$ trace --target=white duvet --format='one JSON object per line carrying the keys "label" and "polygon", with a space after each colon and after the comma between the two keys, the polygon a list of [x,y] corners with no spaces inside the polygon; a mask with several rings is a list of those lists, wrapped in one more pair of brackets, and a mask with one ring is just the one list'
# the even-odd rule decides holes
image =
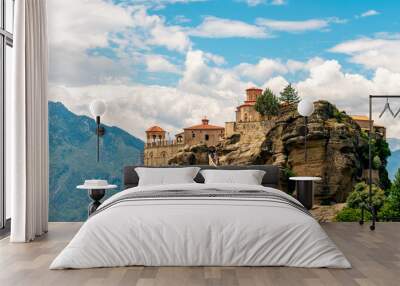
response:
{"label": "white duvet", "polygon": [[[51,264],[50,269],[106,267],[135,265],[158,266],[278,266],[351,268],[350,264],[341,252],[323,230],[315,219],[290,205],[260,199],[228,198],[157,198],[145,200],[120,202],[105,209],[87,220],[72,240]],[[281,194],[292,200],[296,201],[291,197],[278,190],[261,186],[230,184],[183,184],[179,185],[152,186],[131,188],[117,194],[105,201],[99,208],[106,206],[114,200],[131,192],[174,190],[203,190],[209,187],[230,190],[261,190],[275,194]]]}

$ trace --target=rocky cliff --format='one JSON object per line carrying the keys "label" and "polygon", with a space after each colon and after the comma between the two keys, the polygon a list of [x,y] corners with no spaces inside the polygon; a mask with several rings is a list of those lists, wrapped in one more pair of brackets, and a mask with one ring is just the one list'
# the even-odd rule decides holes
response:
{"label": "rocky cliff", "polygon": [[[346,114],[327,101],[319,101],[314,103],[315,111],[308,121],[307,149],[308,157],[306,163],[304,153],[304,118],[297,113],[296,106],[288,107],[281,111],[280,115],[267,122],[259,124],[259,128],[252,128],[244,126],[237,126],[238,131],[215,147],[221,165],[231,165],[272,164],[291,169],[298,176],[318,176],[323,179],[315,188],[317,200],[330,200],[338,202],[343,202],[352,188],[356,180],[359,180],[362,174],[361,151],[367,144],[366,140],[362,138],[360,127]],[[208,164],[207,154],[210,150],[205,146],[187,146],[178,153],[169,163],[182,165],[191,164]],[[281,182],[285,182],[285,178],[282,178]],[[248,123],[236,123],[239,125]]]}

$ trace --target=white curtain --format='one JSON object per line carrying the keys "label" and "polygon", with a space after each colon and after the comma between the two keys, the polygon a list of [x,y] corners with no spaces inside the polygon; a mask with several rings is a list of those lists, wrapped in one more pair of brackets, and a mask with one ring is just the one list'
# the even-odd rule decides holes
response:
{"label": "white curtain", "polygon": [[26,242],[30,241],[46,232],[48,228],[48,126],[47,87],[48,63],[47,29],[46,0],[15,0],[14,45],[13,51],[14,55],[13,90],[9,104],[10,108],[6,114],[6,136],[10,136],[7,141],[6,149],[7,155],[6,160],[8,185],[11,189],[11,231],[10,242]]}

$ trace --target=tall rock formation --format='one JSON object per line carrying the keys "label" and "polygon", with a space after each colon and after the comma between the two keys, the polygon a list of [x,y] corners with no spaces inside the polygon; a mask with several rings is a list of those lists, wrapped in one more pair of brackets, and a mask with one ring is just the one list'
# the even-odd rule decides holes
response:
{"label": "tall rock formation", "polygon": [[[253,123],[237,123],[238,132],[226,139],[215,147],[221,165],[238,165],[271,164],[291,169],[298,176],[318,176],[322,178],[321,182],[317,183],[315,188],[317,200],[330,200],[338,202],[344,201],[356,181],[360,179],[363,170],[362,163],[361,149],[366,147],[367,142],[361,135],[361,129],[350,117],[327,101],[319,101],[314,103],[315,111],[308,121],[307,150],[309,156],[305,163],[304,150],[304,118],[297,113],[296,106],[285,107],[278,116],[269,122]],[[210,151],[206,146],[193,146],[182,149],[175,157],[170,160],[170,164],[208,164],[206,153]]]}

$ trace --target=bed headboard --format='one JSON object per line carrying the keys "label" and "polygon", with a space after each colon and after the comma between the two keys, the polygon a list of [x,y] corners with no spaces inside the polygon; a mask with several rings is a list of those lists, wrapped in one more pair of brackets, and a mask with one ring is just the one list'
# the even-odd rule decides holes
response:
{"label": "bed headboard", "polygon": [[[251,169],[262,170],[267,171],[263,178],[262,183],[263,186],[277,188],[279,189],[280,183],[279,185],[280,171],[279,167],[271,165],[250,165],[236,166],[232,165],[215,167],[206,165],[196,165],[202,169],[210,169],[233,170],[244,170]],[[135,168],[140,166],[126,166],[124,168],[123,181],[124,185],[124,189],[135,187],[138,186],[139,178],[135,170]],[[204,183],[204,178],[199,172],[195,179],[196,183]],[[181,167],[188,167],[186,166],[165,166],[160,168]]]}

